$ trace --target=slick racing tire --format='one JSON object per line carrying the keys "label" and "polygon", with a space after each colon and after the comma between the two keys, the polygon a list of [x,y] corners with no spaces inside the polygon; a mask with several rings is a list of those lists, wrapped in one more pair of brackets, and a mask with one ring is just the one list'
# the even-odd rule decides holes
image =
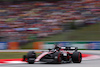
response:
{"label": "slick racing tire", "polygon": [[30,51],[29,53],[28,51],[27,58],[28,64],[34,64],[36,57],[36,53],[34,51]]}
{"label": "slick racing tire", "polygon": [[56,52],[55,54],[54,52],[54,59],[55,63],[57,63],[61,64],[62,60],[62,57],[60,56],[62,56],[60,52]]}
{"label": "slick racing tire", "polygon": [[82,59],[82,54],[79,52],[73,52],[72,57],[73,64],[74,63],[81,63]]}

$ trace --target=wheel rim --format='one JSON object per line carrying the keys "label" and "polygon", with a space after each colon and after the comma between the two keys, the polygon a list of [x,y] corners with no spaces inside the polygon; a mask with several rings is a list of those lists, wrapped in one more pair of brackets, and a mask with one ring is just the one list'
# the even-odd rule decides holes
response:
{"label": "wheel rim", "polygon": [[61,52],[58,56],[58,62],[60,63],[62,59],[61,58]]}

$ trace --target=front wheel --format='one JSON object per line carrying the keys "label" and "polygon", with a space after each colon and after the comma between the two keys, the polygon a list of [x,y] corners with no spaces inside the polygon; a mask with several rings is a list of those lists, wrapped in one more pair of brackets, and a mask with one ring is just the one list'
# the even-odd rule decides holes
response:
{"label": "front wheel", "polygon": [[33,57],[31,61],[31,58],[28,58],[28,64],[34,64],[35,60]]}
{"label": "front wheel", "polygon": [[73,52],[72,57],[73,64],[74,63],[81,63],[82,59],[82,54],[79,52]]}
{"label": "front wheel", "polygon": [[36,53],[34,51],[30,51],[29,53],[28,51],[27,58],[28,64],[34,64],[36,57]]}

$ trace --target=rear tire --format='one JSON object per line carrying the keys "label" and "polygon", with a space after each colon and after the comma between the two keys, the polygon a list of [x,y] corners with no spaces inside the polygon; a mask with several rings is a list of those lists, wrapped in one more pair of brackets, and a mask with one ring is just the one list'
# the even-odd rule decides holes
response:
{"label": "rear tire", "polygon": [[73,64],[74,63],[81,63],[82,59],[82,54],[79,52],[73,52],[72,57]]}
{"label": "rear tire", "polygon": [[62,62],[62,57],[60,56],[62,56],[60,52],[56,52],[54,55],[55,62],[61,64]]}
{"label": "rear tire", "polygon": [[28,51],[27,58],[28,64],[34,64],[36,57],[36,53],[34,51],[30,51],[29,53]]}

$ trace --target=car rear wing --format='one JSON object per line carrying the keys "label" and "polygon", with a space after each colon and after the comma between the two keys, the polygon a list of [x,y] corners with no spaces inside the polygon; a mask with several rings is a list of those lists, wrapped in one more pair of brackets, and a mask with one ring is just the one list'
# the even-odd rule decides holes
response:
{"label": "car rear wing", "polygon": [[78,47],[61,47],[61,49],[66,50],[73,50],[77,51],[78,49]]}

